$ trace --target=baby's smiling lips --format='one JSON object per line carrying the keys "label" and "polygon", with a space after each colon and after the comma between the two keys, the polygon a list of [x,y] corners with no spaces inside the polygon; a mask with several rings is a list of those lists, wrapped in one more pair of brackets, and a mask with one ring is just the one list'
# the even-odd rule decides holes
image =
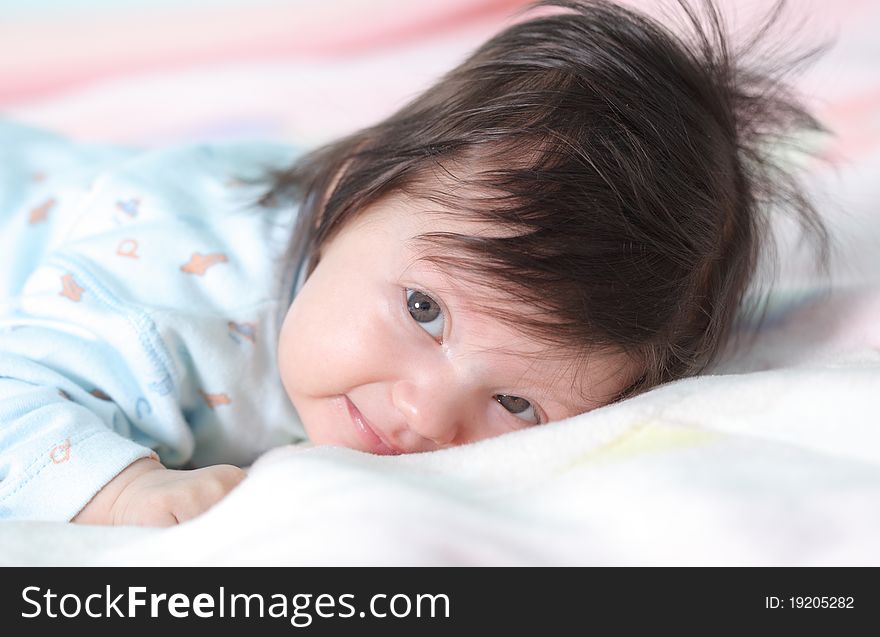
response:
{"label": "baby's smiling lips", "polygon": [[344,397],[347,408],[356,429],[361,438],[369,447],[371,452],[380,455],[398,455],[403,452],[387,442],[380,436],[376,430],[363,415],[349,398],[346,394]]}

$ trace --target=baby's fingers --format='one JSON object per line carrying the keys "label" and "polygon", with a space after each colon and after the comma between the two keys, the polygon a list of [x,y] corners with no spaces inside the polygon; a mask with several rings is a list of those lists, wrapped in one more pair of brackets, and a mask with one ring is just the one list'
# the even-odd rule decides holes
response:
{"label": "baby's fingers", "polygon": [[214,465],[191,471],[191,477],[198,479],[205,489],[222,497],[240,483],[247,475],[245,471],[238,467],[233,465]]}
{"label": "baby's fingers", "polygon": [[208,510],[221,500],[246,477],[246,473],[239,468],[232,465],[214,465],[190,472],[191,488],[179,492],[175,503],[174,514],[178,523],[184,522],[193,518]]}

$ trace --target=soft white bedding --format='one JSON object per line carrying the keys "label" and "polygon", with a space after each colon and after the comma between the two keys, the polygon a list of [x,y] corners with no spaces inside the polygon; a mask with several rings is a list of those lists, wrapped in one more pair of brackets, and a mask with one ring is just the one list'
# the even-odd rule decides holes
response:
{"label": "soft white bedding", "polygon": [[[167,530],[85,527],[56,523],[0,522],[0,565],[319,564],[867,564],[880,565],[880,178],[880,49],[874,33],[880,25],[878,5],[852,0],[823,5],[839,32],[839,44],[804,80],[838,137],[822,151],[837,163],[813,166],[811,184],[838,242],[832,282],[812,282],[792,230],[780,219],[784,264],[766,323],[753,349],[729,354],[710,375],[673,383],[626,402],[558,423],[443,452],[402,457],[376,457],[335,448],[278,449],[258,460],[244,483],[216,507],[195,521]],[[258,134],[314,142],[373,120],[430,81],[485,35],[485,23],[465,23],[434,36],[344,57],[250,61],[145,72],[0,102],[0,113],[84,137],[153,144],[181,139]],[[321,109],[323,89],[332,107]]]}
{"label": "soft white bedding", "polygon": [[212,511],[191,522],[169,530],[111,529],[44,523],[4,523],[0,528],[4,564],[259,565],[396,564],[772,565],[880,564],[880,434],[872,417],[880,372],[880,356],[876,352],[826,367],[811,366],[730,376],[711,376],[678,382],[631,401],[546,427],[442,452],[407,457],[376,457],[338,448],[278,449],[258,460],[246,481]]}

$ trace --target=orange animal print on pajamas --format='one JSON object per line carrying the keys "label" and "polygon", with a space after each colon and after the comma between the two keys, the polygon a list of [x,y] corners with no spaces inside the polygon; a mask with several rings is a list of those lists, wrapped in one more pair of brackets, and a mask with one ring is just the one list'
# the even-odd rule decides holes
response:
{"label": "orange animal print on pajamas", "polygon": [[200,276],[203,276],[207,270],[209,268],[216,264],[229,261],[227,257],[224,253],[213,253],[204,255],[195,251],[187,263],[182,265],[180,269],[184,272]]}
{"label": "orange animal print on pajamas", "polygon": [[231,404],[231,399],[226,393],[209,394],[199,389],[200,394],[211,409],[213,409],[218,406],[223,405]]}
{"label": "orange animal print on pajamas", "polygon": [[75,281],[72,274],[68,273],[61,277],[62,286],[62,290],[59,295],[64,296],[75,302],[80,302],[83,294],[86,290]]}
{"label": "orange animal print on pajamas", "polygon": [[49,454],[50,458],[54,464],[62,464],[70,459],[70,454],[71,444],[69,439],[65,439],[63,442],[53,447]]}
{"label": "orange animal print on pajamas", "polygon": [[56,199],[53,196],[41,204],[31,209],[28,220],[29,225],[35,225],[46,220],[49,212],[54,206],[56,203]]}

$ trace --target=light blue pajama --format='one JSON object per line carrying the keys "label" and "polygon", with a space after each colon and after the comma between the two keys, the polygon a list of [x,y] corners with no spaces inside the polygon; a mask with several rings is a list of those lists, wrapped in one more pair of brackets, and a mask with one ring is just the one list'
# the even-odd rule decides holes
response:
{"label": "light blue pajama", "polygon": [[287,166],[299,152],[292,146],[267,142],[225,142],[150,150],[73,142],[55,134],[0,120],[0,519],[68,520],[129,463],[156,453],[169,468],[219,463],[248,464],[268,448],[305,439],[303,428],[279,381],[276,360],[277,333],[294,289],[290,267],[282,259],[296,211],[292,208],[265,209],[253,205],[261,189],[247,180],[267,168]]}

